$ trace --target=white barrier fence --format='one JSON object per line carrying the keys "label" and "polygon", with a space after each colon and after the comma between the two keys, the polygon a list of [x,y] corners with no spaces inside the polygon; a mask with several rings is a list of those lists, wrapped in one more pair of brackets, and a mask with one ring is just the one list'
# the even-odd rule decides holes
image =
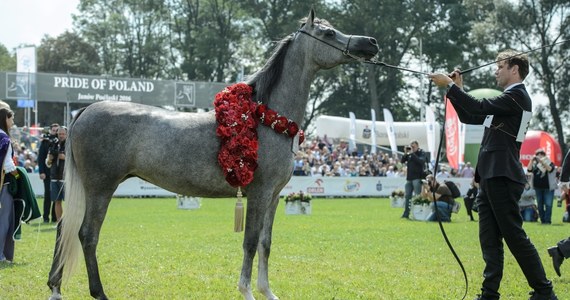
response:
{"label": "white barrier fence", "polygon": [[[332,196],[355,197],[362,196],[381,197],[390,196],[394,190],[403,190],[406,182],[404,178],[372,177],[321,177],[293,176],[289,182],[281,192],[281,196],[300,191],[311,194],[314,196]],[[131,178],[120,184],[114,195],[120,197],[137,197],[141,196],[162,197],[175,197],[176,194],[156,186],[138,178]],[[34,173],[29,176],[33,188],[37,196],[43,196],[44,192],[43,183],[38,174]],[[455,182],[464,196],[470,186],[471,179],[461,178],[451,178],[447,180]]]}

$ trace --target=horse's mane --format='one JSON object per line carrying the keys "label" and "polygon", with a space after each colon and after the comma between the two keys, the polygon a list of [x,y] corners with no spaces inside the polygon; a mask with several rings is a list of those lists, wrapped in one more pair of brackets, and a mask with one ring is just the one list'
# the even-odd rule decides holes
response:
{"label": "horse's mane", "polygon": [[[297,33],[293,33],[279,41],[272,54],[262,69],[257,72],[248,80],[247,84],[254,87],[254,101],[259,102],[266,102],[269,98],[275,84],[279,81],[282,74],[285,59],[287,51],[291,42]],[[331,26],[327,20],[315,18],[313,22],[315,24],[320,24],[331,27]],[[306,22],[306,18],[303,18],[300,22],[302,27]]]}

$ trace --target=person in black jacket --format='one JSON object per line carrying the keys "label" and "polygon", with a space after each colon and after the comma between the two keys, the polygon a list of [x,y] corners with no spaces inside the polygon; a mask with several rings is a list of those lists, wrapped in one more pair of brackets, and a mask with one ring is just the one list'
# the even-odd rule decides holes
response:
{"label": "person in black jacket", "polygon": [[50,127],[48,133],[44,137],[41,142],[38,153],[38,160],[39,175],[41,180],[42,178],[44,185],[44,192],[43,215],[43,219],[44,223],[49,223],[51,214],[51,221],[55,223],[57,220],[55,210],[55,205],[51,202],[50,187],[51,183],[50,178],[50,170],[46,165],[46,161],[48,153],[50,146],[57,138],[57,131],[60,125],[54,122]]}
{"label": "person in black jacket", "polygon": [[50,176],[51,184],[50,189],[51,195],[51,199],[55,206],[56,218],[58,223],[60,221],[63,213],[62,203],[64,199],[64,178],[65,156],[65,144],[67,136],[67,127],[60,127],[57,132],[58,136],[57,142],[51,144],[46,164],[50,169]]}
{"label": "person in black jacket", "polygon": [[422,185],[422,179],[426,179],[423,175],[427,161],[426,154],[419,146],[418,141],[412,141],[409,146],[405,146],[405,153],[401,159],[402,164],[407,164],[407,171],[405,189],[405,199],[404,212],[401,218],[409,218],[410,208],[410,200],[413,195],[418,195],[421,193]]}
{"label": "person in black jacket", "polygon": [[528,56],[509,50],[498,53],[495,75],[499,87],[503,88],[503,93],[496,97],[478,100],[463,91],[463,78],[459,70],[455,70],[451,75],[441,74],[429,74],[430,79],[439,87],[448,87],[447,97],[457,112],[461,122],[468,124],[483,124],[485,128],[478,157],[475,178],[480,187],[477,198],[479,214],[479,238],[485,266],[483,273],[482,292],[476,299],[500,299],[499,289],[503,274],[504,262],[504,240],[518,263],[532,290],[530,300],[551,300],[558,299],[554,292],[552,282],[547,279],[543,265],[536,249],[522,227],[523,221],[519,210],[518,203],[526,182],[524,171],[519,161],[521,144],[524,139],[531,115],[532,103],[523,82],[529,71]]}
{"label": "person in black jacket", "polygon": [[[558,276],[561,276],[560,267],[565,258],[567,259],[570,258],[570,237],[558,242],[556,246],[548,248],[548,254],[552,257],[553,263],[554,268]],[[566,155],[562,165],[562,168],[560,176],[560,182],[559,184],[562,191],[567,194],[569,192],[570,176],[570,150]]]}

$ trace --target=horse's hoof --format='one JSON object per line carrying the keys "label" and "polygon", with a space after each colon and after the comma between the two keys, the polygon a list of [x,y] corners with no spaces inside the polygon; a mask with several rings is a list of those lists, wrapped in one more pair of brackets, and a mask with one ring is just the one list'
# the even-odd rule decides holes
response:
{"label": "horse's hoof", "polygon": [[63,298],[61,294],[57,293],[58,294],[53,294],[47,299],[50,300],[62,300]]}

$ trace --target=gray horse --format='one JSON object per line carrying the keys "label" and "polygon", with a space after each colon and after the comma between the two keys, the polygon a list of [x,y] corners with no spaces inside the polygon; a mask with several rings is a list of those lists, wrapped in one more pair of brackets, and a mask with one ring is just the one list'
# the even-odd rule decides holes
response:
{"label": "gray horse", "polygon": [[[66,151],[65,184],[66,211],[59,227],[53,262],[47,283],[52,292],[51,299],[61,299],[61,284],[64,274],[67,278],[77,263],[81,248],[85,259],[91,296],[97,299],[107,299],[100,279],[96,253],[100,230],[113,194],[120,183],[130,177],[138,177],[177,194],[207,197],[234,197],[237,190],[226,182],[216,156],[221,143],[216,135],[215,113],[179,113],[143,105],[118,102],[99,102],[89,106],[76,116],[69,129]],[[298,123],[303,120],[311,84],[317,71],[353,61],[373,58],[378,52],[376,40],[370,37],[346,35],[330,26],[325,20],[316,19],[313,10],[297,32],[283,39],[265,66],[246,82],[255,89],[253,101],[264,103],[272,109]],[[243,263],[238,287],[244,298],[250,300],[254,299],[251,284],[252,265],[255,254],[259,255],[257,289],[268,299],[278,299],[271,291],[268,279],[268,263],[271,245],[272,229],[280,192],[292,175],[293,164],[292,139],[265,126],[258,126],[258,166],[252,182],[243,189],[248,198],[243,246]]]}

